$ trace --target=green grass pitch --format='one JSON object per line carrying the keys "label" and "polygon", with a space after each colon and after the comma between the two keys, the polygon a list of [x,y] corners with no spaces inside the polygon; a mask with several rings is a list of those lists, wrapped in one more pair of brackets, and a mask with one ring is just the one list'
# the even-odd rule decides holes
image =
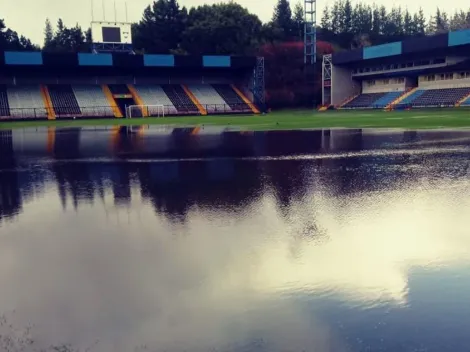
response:
{"label": "green grass pitch", "polygon": [[395,128],[418,129],[457,128],[470,128],[470,109],[460,108],[448,109],[397,111],[388,112],[373,110],[349,111],[333,111],[321,112],[304,110],[300,111],[290,110],[273,112],[265,115],[248,115],[201,116],[181,117],[149,118],[121,119],[96,119],[90,120],[78,119],[74,120],[32,121],[0,121],[0,129],[24,128],[29,127],[70,127],[93,126],[132,125],[158,125],[176,127],[219,126],[243,130],[252,130],[256,131],[322,128]]}

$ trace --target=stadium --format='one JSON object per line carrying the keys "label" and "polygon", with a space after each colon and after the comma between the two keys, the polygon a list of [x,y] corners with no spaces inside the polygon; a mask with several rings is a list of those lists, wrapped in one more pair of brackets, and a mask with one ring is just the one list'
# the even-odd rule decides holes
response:
{"label": "stadium", "polygon": [[324,56],[323,61],[322,86],[323,106],[333,106],[340,109],[385,109],[389,110],[427,108],[458,107],[470,106],[470,29],[421,38],[417,38],[344,52],[340,52]]}

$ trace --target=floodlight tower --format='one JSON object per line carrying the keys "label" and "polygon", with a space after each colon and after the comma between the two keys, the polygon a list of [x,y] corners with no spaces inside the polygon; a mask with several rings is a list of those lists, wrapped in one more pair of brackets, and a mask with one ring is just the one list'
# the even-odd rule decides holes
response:
{"label": "floodlight tower", "polygon": [[[308,84],[315,84],[316,53],[317,53],[316,45],[317,41],[316,22],[316,0],[304,0],[304,58],[305,72]],[[315,100],[313,103],[315,104]]]}

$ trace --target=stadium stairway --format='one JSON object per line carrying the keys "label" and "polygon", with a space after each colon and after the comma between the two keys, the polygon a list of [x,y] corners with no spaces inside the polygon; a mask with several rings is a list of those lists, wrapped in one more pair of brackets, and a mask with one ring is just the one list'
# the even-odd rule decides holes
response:
{"label": "stadium stairway", "polygon": [[415,100],[425,93],[425,91],[424,90],[420,90],[416,88],[416,89],[411,92],[406,96],[399,102],[394,105],[397,107],[405,107],[412,103]]}
{"label": "stadium stairway", "polygon": [[118,118],[122,118],[123,116],[118,106],[108,85],[102,85],[102,89],[105,95],[107,100],[108,100],[109,106],[111,106],[115,117]]}
{"label": "stadium stairway", "polygon": [[392,110],[394,107],[395,106],[412,94],[418,89],[416,86],[415,88],[409,89],[405,91],[398,97],[388,105],[386,107],[387,110]]}
{"label": "stadium stairway", "polygon": [[397,99],[404,92],[400,91],[392,91],[394,92],[389,92],[371,104],[375,108],[383,108],[387,107],[390,103]]}
{"label": "stadium stairway", "polygon": [[10,115],[10,109],[9,105],[7,92],[6,90],[6,86],[2,85],[1,87],[0,85],[0,117],[9,117]]}
{"label": "stadium stairway", "polygon": [[467,95],[459,101],[456,105],[456,107],[465,106],[470,106],[470,93]]}
{"label": "stadium stairway", "polygon": [[56,116],[51,97],[47,86],[41,84],[40,88],[41,94],[47,114],[48,119],[52,120],[56,119]]}
{"label": "stadium stairway", "polygon": [[162,85],[163,90],[168,97],[179,113],[188,114],[201,113],[197,107],[186,93],[182,86],[178,85]]}
{"label": "stadium stairway", "polygon": [[129,92],[131,93],[132,97],[136,103],[138,105],[142,106],[141,108],[142,116],[144,117],[148,117],[149,115],[148,107],[147,109],[145,108],[144,107],[145,104],[143,100],[134,86],[135,85],[129,84],[127,86]]}
{"label": "stadium stairway", "polygon": [[244,102],[249,106],[253,113],[257,114],[261,113],[260,112],[254,104],[244,95],[242,91],[238,89],[235,85],[232,84],[231,87]]}
{"label": "stadium stairway", "polygon": [[191,100],[193,103],[198,109],[201,115],[205,116],[206,114],[207,116],[207,111],[202,105],[200,102],[192,92],[193,91],[189,90],[187,86],[183,85],[181,86],[186,94]]}
{"label": "stadium stairway", "polygon": [[350,97],[349,97],[346,99],[336,107],[339,109],[341,109],[342,108],[349,103],[358,97],[360,95],[355,95]]}
{"label": "stadium stairway", "polygon": [[48,85],[47,87],[53,108],[56,116],[77,116],[81,115],[81,111],[74,93],[70,85]]}

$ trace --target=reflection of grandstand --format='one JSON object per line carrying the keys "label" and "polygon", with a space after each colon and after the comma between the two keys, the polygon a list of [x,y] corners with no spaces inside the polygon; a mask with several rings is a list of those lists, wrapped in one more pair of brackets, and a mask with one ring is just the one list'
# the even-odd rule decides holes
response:
{"label": "reflection of grandstand", "polygon": [[[252,94],[259,91],[263,81],[258,82],[253,78],[264,74],[263,69],[262,60],[254,57],[204,56],[200,57],[165,55],[131,55],[119,53],[79,54],[66,54],[18,52],[0,53],[0,118],[42,118],[103,117],[124,117],[128,106],[137,106],[131,117],[144,116],[158,116],[163,109],[165,115],[239,113],[258,113],[257,107],[253,103],[262,104],[263,97]],[[156,106],[164,106],[156,110]]]}
{"label": "reflection of grandstand", "polygon": [[359,49],[347,52],[341,52],[325,56],[323,62],[323,104],[346,109],[375,109],[392,108],[397,109],[427,107],[441,107],[470,106],[470,29],[428,37],[411,39],[403,41]]}

